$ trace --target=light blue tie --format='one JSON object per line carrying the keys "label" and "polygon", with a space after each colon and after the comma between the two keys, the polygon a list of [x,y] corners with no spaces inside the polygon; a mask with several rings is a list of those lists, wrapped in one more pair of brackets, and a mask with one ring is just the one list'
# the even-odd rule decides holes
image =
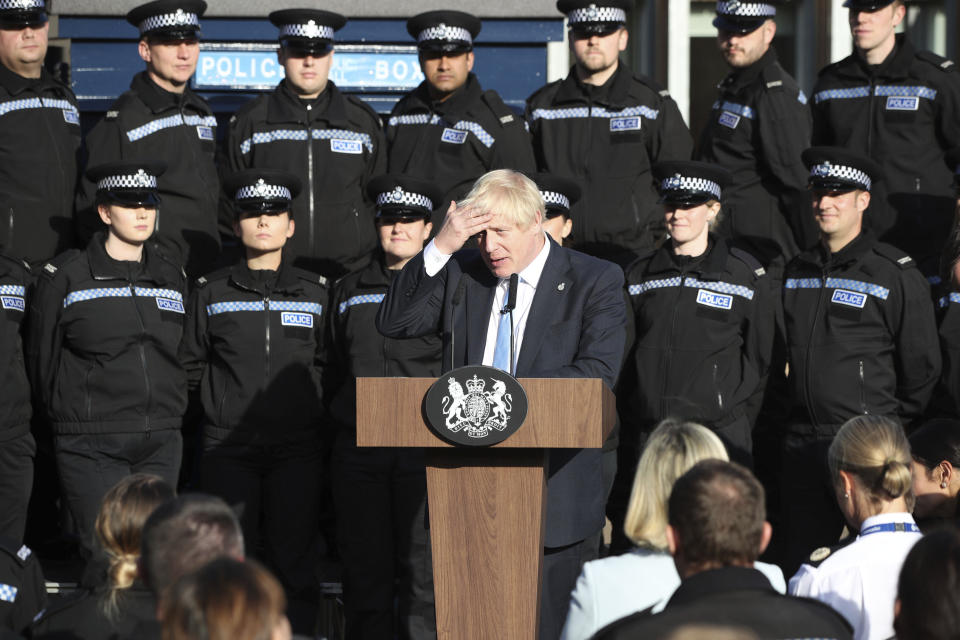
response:
{"label": "light blue tie", "polygon": [[[498,326],[497,335],[493,359],[493,366],[508,373],[511,373],[510,352],[511,330],[511,313],[501,313]],[[509,281],[506,286],[503,301],[505,305],[509,297]]]}

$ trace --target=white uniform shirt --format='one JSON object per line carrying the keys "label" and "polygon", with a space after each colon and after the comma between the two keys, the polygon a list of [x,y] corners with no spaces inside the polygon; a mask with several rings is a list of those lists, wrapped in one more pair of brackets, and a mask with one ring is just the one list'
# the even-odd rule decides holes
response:
{"label": "white uniform shirt", "polygon": [[833,552],[817,566],[803,564],[789,583],[789,594],[812,597],[829,605],[844,616],[853,627],[855,640],[884,640],[894,635],[893,623],[898,577],[905,558],[912,547],[922,536],[920,532],[897,531],[881,531],[864,535],[872,526],[893,523],[916,524],[909,513],[879,514],[866,519],[861,526],[861,533],[855,541]]}

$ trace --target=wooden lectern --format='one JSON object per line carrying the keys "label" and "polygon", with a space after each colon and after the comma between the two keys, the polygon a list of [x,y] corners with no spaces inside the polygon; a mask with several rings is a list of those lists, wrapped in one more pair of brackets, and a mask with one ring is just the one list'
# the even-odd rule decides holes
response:
{"label": "wooden lectern", "polygon": [[600,379],[520,379],[529,400],[527,418],[517,432],[496,446],[480,448],[454,446],[436,436],[425,424],[421,403],[434,378],[358,378],[357,387],[357,403],[357,444],[361,447],[421,447],[426,449],[428,500],[434,574],[438,636],[439,640],[496,639],[532,640],[537,639],[546,493],[546,448],[601,448],[615,421],[615,397]]}

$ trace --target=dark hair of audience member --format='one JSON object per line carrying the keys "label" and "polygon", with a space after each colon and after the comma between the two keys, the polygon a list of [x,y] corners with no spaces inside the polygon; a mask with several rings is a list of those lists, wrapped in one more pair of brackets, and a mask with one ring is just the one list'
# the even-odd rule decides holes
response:
{"label": "dark hair of audience member", "polygon": [[908,511],[913,509],[914,499],[910,446],[902,427],[891,419],[880,416],[862,415],[848,420],[833,439],[828,451],[828,462],[835,484],[840,484],[839,474],[841,470],[850,473],[863,490],[862,494],[869,504],[865,505],[864,513],[876,513],[882,503],[903,497]]}
{"label": "dark hair of audience member", "polygon": [[254,561],[243,561],[222,557],[208,563],[195,572],[187,574],[177,581],[166,599],[162,612],[163,628],[163,640],[270,640],[276,629],[281,628],[283,637],[289,637],[289,624],[285,615],[286,602],[283,590],[279,583],[269,572]]}
{"label": "dark hair of audience member", "polygon": [[132,586],[137,576],[143,527],[150,514],[160,505],[175,497],[175,490],[159,476],[148,474],[134,474],[125,478],[109,490],[104,497],[95,524],[96,539],[105,556],[107,564],[107,587],[100,599],[101,610],[108,619],[114,619],[118,612],[118,597],[123,590]]}
{"label": "dark hair of audience member", "polygon": [[912,547],[903,564],[898,583],[898,593],[894,626],[897,640],[960,640],[960,545],[960,533],[955,529],[941,529],[926,535]]}
{"label": "dark hair of audience member", "polygon": [[960,468],[960,420],[940,418],[928,421],[911,433],[908,437],[912,458],[930,470],[934,469],[943,460],[949,461],[954,467]]}
{"label": "dark hair of audience member", "polygon": [[184,575],[193,571],[214,559],[224,555],[239,559],[244,557],[243,535],[238,520],[228,505],[220,498],[200,493],[182,495],[158,507],[147,520],[143,531],[140,567],[142,579],[161,601],[167,588]]}
{"label": "dark hair of audience member", "polygon": [[701,570],[707,568],[731,566],[751,566],[761,552],[766,517],[764,491],[761,485],[747,469],[735,463],[710,459],[699,462],[677,480],[670,495],[668,506],[668,520],[675,533],[685,566]]}
{"label": "dark hair of audience member", "polygon": [[957,278],[956,267],[960,259],[960,204],[958,204],[954,223],[950,231],[941,253],[939,267],[940,275],[942,282],[950,284],[950,290],[955,291],[960,290],[960,283]]}

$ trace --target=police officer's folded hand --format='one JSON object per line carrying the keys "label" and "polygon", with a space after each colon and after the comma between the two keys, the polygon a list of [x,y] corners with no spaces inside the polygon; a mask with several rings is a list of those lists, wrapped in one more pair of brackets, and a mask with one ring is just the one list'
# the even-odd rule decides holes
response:
{"label": "police officer's folded hand", "polygon": [[462,248],[469,238],[487,229],[494,213],[480,211],[471,207],[458,208],[456,202],[451,202],[442,227],[433,241],[435,246],[442,254],[449,255]]}

